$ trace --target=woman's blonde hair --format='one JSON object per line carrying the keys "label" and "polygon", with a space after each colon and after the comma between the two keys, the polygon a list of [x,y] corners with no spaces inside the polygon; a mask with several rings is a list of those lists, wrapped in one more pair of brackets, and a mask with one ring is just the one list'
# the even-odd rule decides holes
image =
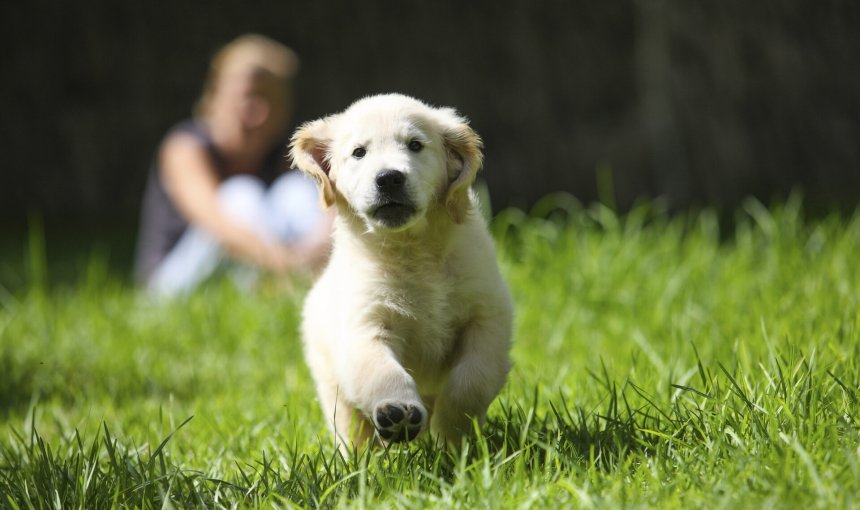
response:
{"label": "woman's blonde hair", "polygon": [[267,37],[257,34],[246,34],[236,38],[221,48],[211,60],[201,96],[195,105],[193,113],[197,116],[204,116],[208,113],[210,105],[222,73],[227,69],[233,66],[240,65],[256,75],[263,75],[273,78],[282,84],[286,94],[286,87],[298,72],[299,60],[296,54],[289,48],[282,44]]}

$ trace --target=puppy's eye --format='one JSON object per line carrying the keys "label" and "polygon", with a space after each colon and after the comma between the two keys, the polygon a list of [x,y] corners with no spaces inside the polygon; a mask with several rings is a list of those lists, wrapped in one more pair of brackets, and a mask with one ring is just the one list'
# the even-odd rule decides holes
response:
{"label": "puppy's eye", "polygon": [[357,148],[353,150],[352,155],[354,158],[359,159],[363,158],[366,154],[367,150],[363,147],[357,147]]}
{"label": "puppy's eye", "polygon": [[420,141],[416,140],[413,140],[408,143],[408,149],[413,152],[419,152],[423,149],[423,145]]}

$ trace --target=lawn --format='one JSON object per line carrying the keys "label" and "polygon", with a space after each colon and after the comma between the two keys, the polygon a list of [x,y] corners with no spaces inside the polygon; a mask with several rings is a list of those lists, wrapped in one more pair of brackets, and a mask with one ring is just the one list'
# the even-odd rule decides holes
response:
{"label": "lawn", "polygon": [[[0,284],[0,508],[190,507],[523,508],[860,508],[860,213],[806,219],[799,199],[768,208],[750,199],[735,215],[730,228],[711,210],[672,216],[647,203],[620,217],[601,205],[582,208],[561,195],[538,204],[530,215],[510,209],[493,220],[500,262],[517,304],[513,371],[479,435],[457,451],[439,451],[427,441],[341,457],[334,449],[317,404],[296,333],[305,282],[287,290],[265,285],[257,294],[240,293],[224,282],[215,282],[184,301],[153,303],[116,274],[103,250],[81,259],[48,263],[37,231],[26,249],[4,253],[0,275],[16,275],[25,285]],[[53,280],[57,263],[78,271],[70,282]],[[48,237],[49,261],[63,256]]]}

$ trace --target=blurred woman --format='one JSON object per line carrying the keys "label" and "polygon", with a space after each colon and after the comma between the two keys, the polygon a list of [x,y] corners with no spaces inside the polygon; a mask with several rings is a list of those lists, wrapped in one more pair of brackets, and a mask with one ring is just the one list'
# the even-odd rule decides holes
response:
{"label": "blurred woman", "polygon": [[[144,196],[136,258],[136,275],[141,283],[156,294],[173,295],[190,291],[212,274],[226,258],[242,265],[281,274],[314,266],[327,255],[331,220],[321,209],[314,183],[296,171],[282,173],[286,166],[287,123],[293,108],[291,84],[298,67],[298,59],[292,51],[281,44],[259,35],[243,35],[225,46],[214,58],[193,118],[177,125],[163,139],[152,166]],[[242,274],[254,276],[257,272],[246,270]]]}

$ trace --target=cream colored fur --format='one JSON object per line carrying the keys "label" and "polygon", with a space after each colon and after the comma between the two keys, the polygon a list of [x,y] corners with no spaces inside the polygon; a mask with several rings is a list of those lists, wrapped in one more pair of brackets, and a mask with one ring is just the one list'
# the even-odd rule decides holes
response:
{"label": "cream colored fur", "polygon": [[[428,427],[441,440],[456,442],[471,429],[472,418],[482,421],[489,405],[501,389],[508,374],[512,316],[511,299],[496,264],[494,246],[469,187],[482,163],[481,139],[454,110],[430,107],[414,98],[394,94],[369,97],[356,102],[345,111],[299,127],[292,140],[291,155],[296,165],[318,181],[324,204],[337,207],[332,252],[328,265],[306,299],[302,324],[305,356],[316,383],[320,403],[341,447],[367,445],[376,433],[394,440],[407,440]],[[405,189],[416,211],[401,225],[390,226],[374,217],[374,207],[378,204],[377,175],[387,169],[399,170],[406,177]],[[411,151],[409,143],[418,140],[423,149]],[[394,423],[400,414],[392,408],[400,409],[406,417],[402,423]]]}

